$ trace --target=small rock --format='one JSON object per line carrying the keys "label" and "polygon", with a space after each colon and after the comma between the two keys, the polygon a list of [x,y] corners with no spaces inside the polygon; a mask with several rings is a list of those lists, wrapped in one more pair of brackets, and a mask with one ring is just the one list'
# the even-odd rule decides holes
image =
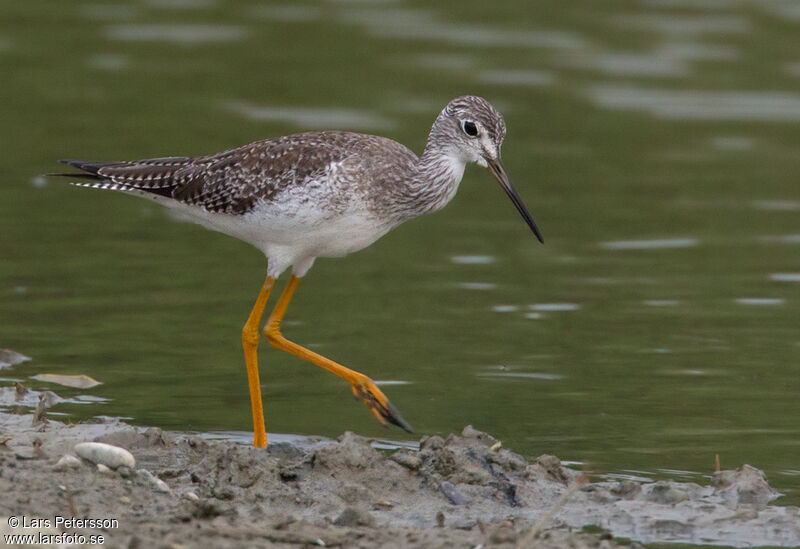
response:
{"label": "small rock", "polygon": [[488,461],[496,464],[506,471],[519,471],[524,469],[528,464],[526,460],[520,455],[507,449],[501,449],[488,455]]}
{"label": "small rock", "polygon": [[333,522],[335,525],[352,527],[357,526],[370,526],[374,523],[372,517],[368,514],[348,506],[342,512]]}
{"label": "small rock", "polygon": [[622,480],[610,489],[610,493],[615,496],[625,499],[631,499],[637,496],[641,489],[640,484],[630,480]]}
{"label": "small rock", "polygon": [[161,493],[169,493],[170,489],[165,482],[154,475],[149,471],[144,469],[140,469],[136,471],[136,476],[142,480],[146,482],[152,487],[154,491]]}
{"label": "small rock", "polygon": [[617,498],[611,495],[609,490],[604,486],[596,484],[587,484],[580,488],[581,492],[587,494],[591,500],[591,501],[599,503],[609,503],[616,500]]}
{"label": "small rock", "polygon": [[98,473],[104,475],[109,476],[113,475],[116,476],[116,473],[111,469],[107,466],[102,463],[98,463],[96,466],[97,470]]}
{"label": "small rock", "polygon": [[272,524],[272,528],[276,530],[281,530],[285,529],[292,524],[296,523],[297,519],[292,515],[284,515],[286,516],[281,516],[276,519]]}
{"label": "small rock", "polygon": [[444,477],[448,477],[457,472],[456,454],[448,448],[444,448],[435,453],[433,464],[434,469],[436,472]]}
{"label": "small rock", "polygon": [[230,486],[218,485],[213,489],[212,493],[214,497],[220,500],[230,500],[234,499],[235,494]]}
{"label": "small rock", "polygon": [[471,499],[460,491],[455,485],[448,481],[441,482],[441,490],[450,502],[455,505],[465,505],[470,503]]}
{"label": "small rock", "polygon": [[266,451],[269,455],[273,456],[283,461],[292,460],[297,460],[303,456],[303,452],[297,445],[286,442],[277,442],[275,443],[271,443],[267,446]]}
{"label": "small rock", "polygon": [[201,500],[196,504],[193,514],[194,518],[205,519],[211,519],[221,515],[233,513],[230,509],[225,506],[206,500]]}
{"label": "small rock", "polygon": [[650,526],[653,532],[662,537],[670,537],[674,539],[687,539],[691,534],[692,530],[692,526],[677,520],[667,519],[657,519],[651,522]]}
{"label": "small rock", "polygon": [[122,504],[129,504],[131,501],[131,499],[127,496],[121,496],[118,501]]}
{"label": "small rock", "polygon": [[168,444],[163,433],[162,429],[155,427],[151,427],[147,429],[142,433],[143,445],[146,444],[150,446],[160,446],[164,447]]}
{"label": "small rock", "polygon": [[117,473],[123,478],[130,478],[132,475],[132,471],[129,467],[122,465],[124,466],[120,466],[117,470]]}
{"label": "small rock", "polygon": [[125,449],[105,443],[95,442],[85,442],[75,445],[74,450],[77,455],[85,459],[94,463],[101,463],[112,469],[115,469],[121,466],[125,466],[131,469],[135,469],[135,460],[132,454]]}
{"label": "small rock", "polygon": [[422,437],[420,441],[420,450],[438,450],[444,447],[444,439],[437,435],[427,437]]}
{"label": "small rock", "polygon": [[10,349],[0,349],[0,369],[5,367],[12,366],[31,360],[31,358],[20,353],[18,353]]}
{"label": "small rock", "polygon": [[490,541],[495,544],[514,543],[517,541],[517,534],[514,529],[512,524],[508,521],[504,521],[490,534]]}
{"label": "small rock", "polygon": [[659,481],[652,485],[646,494],[645,499],[652,502],[662,504],[675,504],[689,499],[689,495],[686,491],[675,488],[671,486],[671,483],[663,481]]}
{"label": "small rock", "polygon": [[194,492],[190,491],[183,495],[184,498],[191,501],[195,502],[199,502],[199,498]]}
{"label": "small rock", "polygon": [[726,470],[715,473],[711,484],[723,498],[734,503],[753,504],[767,504],[781,494],[768,485],[765,472],[746,464],[735,470]]}
{"label": "small rock", "polygon": [[559,458],[555,456],[545,454],[540,456],[536,459],[536,463],[542,467],[548,474],[551,478],[563,483],[568,483],[568,478],[563,469]]}
{"label": "small rock", "polygon": [[74,456],[69,454],[64,454],[53,467],[53,471],[65,471],[71,469],[79,468],[81,465],[81,460]]}
{"label": "small rock", "polygon": [[310,473],[311,465],[309,462],[304,460],[304,461],[297,463],[279,463],[278,468],[278,473],[280,480],[284,482],[301,481]]}
{"label": "small rock", "polygon": [[338,472],[348,469],[365,469],[383,460],[385,456],[372,447],[369,440],[348,431],[339,437],[338,443],[326,445],[318,448],[314,451],[313,465],[314,469],[323,468]]}
{"label": "small rock", "polygon": [[468,425],[462,430],[461,437],[471,439],[476,439],[488,447],[492,447],[498,443],[499,441],[487,433],[475,429],[472,425]]}
{"label": "small rock", "polygon": [[341,485],[336,487],[334,491],[339,498],[341,498],[344,503],[349,504],[355,504],[359,502],[366,501],[370,496],[369,492],[363,485],[359,484],[350,483],[343,481]]}
{"label": "small rock", "polygon": [[420,469],[422,462],[419,457],[407,450],[402,449],[395,452],[390,456],[390,459],[395,462],[410,470],[415,471]]}
{"label": "small rock", "polygon": [[373,505],[373,509],[386,510],[391,510],[394,506],[395,504],[387,500],[378,500],[380,501],[376,501]]}
{"label": "small rock", "polygon": [[169,493],[170,489],[168,485],[162,480],[154,476],[153,484],[153,488],[156,492],[165,493]]}

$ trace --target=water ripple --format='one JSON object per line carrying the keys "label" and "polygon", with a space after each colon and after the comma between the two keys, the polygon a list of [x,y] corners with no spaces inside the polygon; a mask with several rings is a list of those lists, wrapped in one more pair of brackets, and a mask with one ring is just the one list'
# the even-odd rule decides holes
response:
{"label": "water ripple", "polygon": [[503,304],[499,305],[495,305],[490,309],[494,312],[498,312],[502,313],[509,312],[516,312],[519,310],[519,306],[515,305],[508,305]]}
{"label": "water ripple", "polygon": [[128,60],[126,56],[117,54],[105,54],[97,54],[90,56],[87,60],[87,65],[91,68],[99,70],[107,70],[114,71],[124,69],[128,64]]}
{"label": "water ripple", "polygon": [[647,300],[643,301],[644,304],[653,307],[669,307],[676,306],[680,304],[680,300],[669,300],[666,299],[662,300]]}
{"label": "water ripple", "polygon": [[543,380],[557,380],[564,379],[565,376],[557,374],[526,372],[491,372],[487,373],[481,373],[475,374],[479,377],[506,378],[536,379]]}
{"label": "water ripple", "polygon": [[217,5],[217,0],[146,0],[147,5],[152,7],[166,9],[179,9],[183,10],[196,9],[210,8]]}
{"label": "water ripple", "polygon": [[571,56],[565,60],[565,64],[576,67],[594,70],[608,74],[622,76],[652,76],[667,77],[686,76],[689,72],[689,66],[684,60],[662,55],[656,52],[643,53],[627,52],[612,52],[608,53],[591,53],[579,56]]}
{"label": "water ripple", "polygon": [[497,260],[494,256],[486,255],[457,255],[450,258],[452,263],[457,264],[489,264],[493,263]]}
{"label": "water ripple", "polygon": [[726,151],[744,151],[753,149],[755,145],[755,141],[753,138],[741,136],[720,136],[713,138],[712,143],[716,149]]}
{"label": "water ripple", "polygon": [[758,241],[762,243],[770,243],[793,244],[800,244],[800,234],[789,234],[785,235],[780,235],[762,236],[758,238]]}
{"label": "water ripple", "polygon": [[437,53],[427,53],[418,55],[414,60],[414,64],[429,69],[442,70],[468,70],[475,66],[475,58],[469,55],[461,54],[452,54],[435,52]]}
{"label": "water ripple", "polygon": [[115,21],[132,19],[139,14],[139,10],[134,6],[119,4],[86,4],[81,7],[81,12],[84,17],[94,20],[107,21]]}
{"label": "water ripple", "polygon": [[770,275],[770,279],[774,281],[787,282],[800,282],[800,273],[774,273]]}
{"label": "water ripple", "polygon": [[658,249],[671,248],[684,248],[698,246],[699,240],[695,238],[673,238],[671,239],[630,240],[610,241],[601,242],[599,246],[606,249],[623,250]]}
{"label": "water ripple", "polygon": [[379,10],[350,10],[341,14],[342,22],[359,25],[369,33],[380,38],[394,38],[422,40],[480,47],[513,47],[538,48],[558,50],[574,50],[588,48],[588,41],[576,32],[544,29],[509,30],[505,28],[479,24],[442,22],[437,20],[434,13],[426,10],[397,8],[389,10],[384,8]]}
{"label": "water ripple", "polygon": [[323,129],[382,130],[394,127],[394,122],[380,115],[364,110],[337,108],[322,108],[258,105],[245,101],[228,101],[223,103],[223,108],[236,113],[248,119],[259,121],[281,122],[305,129]]}
{"label": "water ripple", "polygon": [[800,201],[786,200],[758,200],[753,203],[756,209],[768,211],[796,211],[800,210]]}
{"label": "water ripple", "polygon": [[569,311],[574,311],[580,309],[580,305],[575,303],[539,303],[529,305],[529,309],[535,311],[546,312]]}
{"label": "water ripple", "polygon": [[605,84],[590,87],[587,91],[588,98],[600,107],[617,110],[643,111],[662,119],[681,120],[749,120],[783,122],[800,122],[800,94],[778,91],[713,91],[658,89],[616,84]]}
{"label": "water ripple", "polygon": [[741,0],[641,0],[645,7],[669,9],[687,9],[710,10],[723,10],[735,8],[741,5]]}
{"label": "water ripple", "polygon": [[282,4],[280,5],[267,5],[255,6],[249,12],[255,17],[287,23],[296,22],[307,22],[321,19],[323,11],[319,8],[314,6]]}
{"label": "water ripple", "polygon": [[734,15],[667,15],[655,13],[643,13],[617,16],[615,19],[618,25],[629,29],[633,28],[638,30],[668,34],[721,34],[726,35],[749,32],[752,28],[750,20],[744,16]]}
{"label": "water ripple", "polygon": [[556,80],[555,74],[549,71],[533,70],[508,69],[506,70],[486,70],[482,71],[478,74],[478,78],[483,82],[494,84],[521,86],[543,86],[552,85]]}
{"label": "water ripple", "polygon": [[458,287],[462,289],[480,291],[487,291],[496,289],[497,284],[493,283],[477,282],[459,282]]}
{"label": "water ripple", "polygon": [[244,39],[248,33],[245,27],[236,25],[189,24],[120,24],[107,27],[106,34],[109,39],[124,41],[150,41],[173,42],[187,44],[213,43],[238,41]]}
{"label": "water ripple", "polygon": [[785,303],[785,299],[779,298],[737,298],[735,302],[742,305],[753,306],[773,306],[780,305]]}

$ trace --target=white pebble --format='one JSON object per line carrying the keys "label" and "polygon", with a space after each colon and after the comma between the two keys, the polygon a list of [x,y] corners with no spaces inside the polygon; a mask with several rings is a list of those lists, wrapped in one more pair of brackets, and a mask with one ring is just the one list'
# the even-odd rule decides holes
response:
{"label": "white pebble", "polygon": [[111,476],[112,475],[117,475],[109,467],[101,463],[97,463],[97,472],[100,474]]}
{"label": "white pebble", "polygon": [[150,484],[154,491],[162,493],[169,493],[170,489],[168,485],[163,481],[149,471],[144,469],[141,469],[136,471],[137,476],[141,477],[147,480]]}
{"label": "white pebble", "polygon": [[132,454],[125,449],[104,443],[94,442],[78,443],[74,448],[75,453],[79,456],[87,460],[97,464],[102,464],[112,469],[124,466],[135,469],[135,459]]}
{"label": "white pebble", "polygon": [[153,489],[157,492],[165,493],[169,493],[170,489],[168,485],[162,480],[156,477],[153,477]]}
{"label": "white pebble", "polygon": [[53,467],[53,471],[65,471],[65,470],[78,468],[81,466],[81,462],[78,458],[74,456],[69,454],[64,454]]}

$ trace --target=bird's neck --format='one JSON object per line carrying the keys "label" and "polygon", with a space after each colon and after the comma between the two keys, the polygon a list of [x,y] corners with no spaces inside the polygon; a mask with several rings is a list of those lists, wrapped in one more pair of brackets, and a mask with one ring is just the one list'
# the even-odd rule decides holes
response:
{"label": "bird's neck", "polygon": [[454,149],[441,146],[432,132],[425,149],[415,166],[415,174],[408,183],[410,192],[415,204],[414,208],[420,215],[434,212],[439,210],[452,200],[455,195],[463,175],[465,167],[465,162]]}

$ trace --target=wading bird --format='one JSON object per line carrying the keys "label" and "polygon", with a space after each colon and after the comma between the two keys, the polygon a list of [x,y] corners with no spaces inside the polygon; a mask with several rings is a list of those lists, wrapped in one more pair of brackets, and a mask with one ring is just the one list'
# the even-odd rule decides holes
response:
{"label": "wading bird", "polygon": [[267,443],[257,362],[260,322],[274,282],[290,266],[292,275],[262,330],[267,340],[275,347],[316,364],[349,382],[354,396],[361,398],[381,424],[389,422],[411,432],[411,428],[371,379],[284,338],[279,327],[299,281],[308,272],[317,257],[340,257],[364,248],[407,220],[442,209],[455,196],[467,162],[488,167],[537,238],[543,242],[542,236],[500,161],[500,150],[507,131],[502,115],[484,98],[464,95],[449,102],[437,117],[431,129],[424,152],[420,157],[403,145],[389,138],[341,131],[308,132],[264,140],[208,156],[155,158],[135,161],[105,162],[62,160],[83,172],[56,175],[84,179],[74,185],[111,190],[146,197],[183,213],[200,224],[252,244],[264,253],[268,261],[266,278],[241,333],[250,391],[254,430],[254,446],[264,447]]}

